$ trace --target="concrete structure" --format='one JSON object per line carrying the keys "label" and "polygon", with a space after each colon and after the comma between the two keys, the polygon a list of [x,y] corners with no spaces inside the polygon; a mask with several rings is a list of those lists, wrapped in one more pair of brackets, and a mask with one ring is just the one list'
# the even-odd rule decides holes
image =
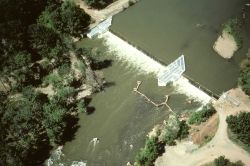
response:
{"label": "concrete structure", "polygon": [[184,55],[182,55],[173,62],[167,66],[165,70],[161,71],[158,75],[158,86],[166,86],[169,82],[173,82],[179,79],[181,76],[185,71],[185,64]]}
{"label": "concrete structure", "polygon": [[90,38],[92,38],[101,34],[107,31],[108,31],[108,30],[112,23],[112,17],[113,16],[109,17],[105,20],[103,21],[95,27],[91,29],[89,33],[87,33],[87,37]]}

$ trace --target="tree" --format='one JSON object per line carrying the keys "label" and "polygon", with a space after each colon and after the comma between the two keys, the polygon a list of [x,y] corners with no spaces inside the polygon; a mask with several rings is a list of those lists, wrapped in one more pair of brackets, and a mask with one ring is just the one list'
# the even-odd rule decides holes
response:
{"label": "tree", "polygon": [[31,57],[30,53],[24,52],[19,52],[15,55],[14,60],[15,64],[17,67],[18,68],[26,66],[28,66],[28,65],[31,61]]}
{"label": "tree", "polygon": [[159,142],[157,137],[151,137],[153,138],[149,138],[146,140],[146,144],[144,148],[140,150],[140,151],[136,156],[136,164],[139,166],[152,166],[155,164],[153,163],[159,155],[161,150],[161,146]]}
{"label": "tree", "polygon": [[[50,59],[55,58],[59,58],[57,57],[53,57],[49,55],[55,55],[50,52],[55,50],[52,50],[59,45],[63,45],[62,40],[59,35],[59,34],[54,31],[54,30],[41,25],[34,24],[34,25],[29,26],[29,30],[30,40],[29,40],[31,47],[41,55],[41,56],[46,57]],[[57,53],[56,55],[58,55]]]}
{"label": "tree", "polygon": [[64,1],[64,2],[61,7],[62,29],[61,27],[62,31],[63,32],[67,33],[75,37],[80,37],[80,35],[84,34],[88,28],[88,27],[90,23],[90,16],[85,13],[82,9],[77,6],[71,1]]}
{"label": "tree", "polygon": [[239,84],[245,92],[246,94],[250,95],[250,49],[249,49],[247,54],[247,58],[246,59],[242,61],[240,68],[240,71]]}
{"label": "tree", "polygon": [[237,139],[238,139],[245,144],[249,146],[250,146],[250,132],[249,134],[250,128],[250,113],[248,112],[241,112],[240,114],[236,115],[235,116],[231,115],[228,117],[227,117],[226,121],[228,124],[229,129],[236,135]]}
{"label": "tree", "polygon": [[59,32],[64,34],[68,34],[74,37],[81,37],[88,29],[88,27],[90,23],[90,16],[87,14],[73,2],[68,0],[66,0],[60,5],[62,6],[50,6],[43,12],[38,21],[40,25],[41,24],[49,28],[51,28]]}
{"label": "tree", "polygon": [[170,115],[168,121],[168,122],[165,127],[164,133],[164,137],[163,139],[165,143],[171,146],[176,144],[176,139],[181,139],[179,140],[186,138],[188,136],[190,127],[188,125],[185,120],[180,121],[178,117],[175,115]]}
{"label": "tree", "polygon": [[44,129],[41,121],[43,117],[42,108],[41,95],[36,93],[32,90],[24,89],[23,92],[23,96],[19,98],[13,100],[7,99],[4,103],[3,109],[1,109],[1,126],[2,124],[1,130],[2,136],[1,141],[5,144],[3,148],[8,150],[6,152],[0,151],[4,154],[6,165],[22,165],[28,157],[31,151],[37,151],[37,146],[38,142],[42,142],[44,137],[43,138],[43,133]]}
{"label": "tree", "polygon": [[64,119],[66,116],[66,114],[67,110],[61,106],[56,103],[52,102],[47,104],[46,104],[43,106],[45,117],[43,124],[45,127],[51,144],[53,145],[59,141],[60,141],[63,134],[64,128],[66,125]]}
{"label": "tree", "polygon": [[217,158],[214,160],[214,162],[215,166],[243,166],[244,164],[240,161],[232,162],[228,159],[224,157],[226,156],[221,156]]}
{"label": "tree", "polygon": [[187,124],[185,120],[181,120],[183,121],[180,121],[179,125],[180,127],[179,131],[177,135],[177,138],[181,139],[180,140],[187,137],[189,134],[189,130],[190,128]]}
{"label": "tree", "polygon": [[83,100],[82,100],[78,102],[77,105],[76,110],[77,108],[77,112],[82,112],[80,113],[85,112],[86,112],[86,105]]}

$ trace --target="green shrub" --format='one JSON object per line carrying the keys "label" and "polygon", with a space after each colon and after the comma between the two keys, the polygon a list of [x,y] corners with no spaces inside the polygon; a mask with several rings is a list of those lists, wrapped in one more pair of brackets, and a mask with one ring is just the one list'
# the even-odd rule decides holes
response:
{"label": "green shrub", "polygon": [[83,75],[85,74],[86,70],[86,65],[81,61],[77,62],[73,65],[77,68],[75,69],[77,69],[81,71]]}
{"label": "green shrub", "polygon": [[31,55],[29,53],[25,52],[19,52],[15,55],[14,60],[15,63],[18,68],[21,67],[28,66],[28,65],[31,61]]}
{"label": "green shrub", "polygon": [[226,121],[231,132],[236,135],[236,138],[246,145],[250,146],[250,113],[242,112],[240,114],[236,115],[231,115],[228,117],[227,117]]}
{"label": "green shrub", "polygon": [[180,126],[177,136],[177,138],[181,140],[182,139],[187,138],[187,137],[189,134],[189,130],[190,128],[186,122],[187,121],[182,120],[181,122],[180,120],[179,126]]}
{"label": "green shrub", "polygon": [[153,166],[154,164],[155,159],[164,152],[165,143],[166,144],[171,145],[175,145],[175,140],[178,139],[182,139],[187,137],[189,133],[189,127],[186,123],[185,121],[179,121],[178,117],[173,115],[169,117],[168,122],[165,128],[165,134],[163,139],[165,139],[163,141],[159,141],[157,137],[148,138],[146,141],[146,143],[145,147],[140,150],[140,151],[136,156],[136,162],[135,166]]}
{"label": "green shrub", "polygon": [[238,47],[241,47],[242,43],[242,40],[240,34],[240,24],[239,19],[235,18],[233,19],[231,19],[224,24],[223,29],[225,31],[233,36],[236,42]]}
{"label": "green shrub", "polygon": [[82,100],[78,102],[77,105],[77,111],[80,112],[86,112],[86,106],[83,100]]}
{"label": "green shrub", "polygon": [[60,76],[59,75],[55,73],[52,73],[50,74],[44,78],[44,83],[46,84],[50,84],[54,87],[60,87],[61,84],[62,86],[62,80]]}
{"label": "green shrub", "polygon": [[146,140],[146,144],[145,147],[140,150],[140,151],[136,156],[136,164],[139,166],[151,166],[155,165],[153,164],[157,157],[159,156],[161,148],[157,137],[151,137],[153,138],[149,138]]}
{"label": "green shrub", "polygon": [[217,158],[214,160],[214,165],[217,166],[243,166],[244,164],[240,161],[235,162],[231,162],[230,160],[225,158],[225,156],[221,156]]}
{"label": "green shrub", "polygon": [[177,116],[170,116],[168,120],[168,122],[165,128],[164,142],[167,144],[171,146],[176,144],[175,140],[177,139],[181,139],[180,140],[187,137],[189,133],[189,128],[190,128],[186,123],[186,121],[180,121]]}
{"label": "green shrub", "polygon": [[188,121],[189,124],[195,124],[197,125],[203,122],[204,122],[215,113],[216,113],[216,111],[212,106],[208,105],[209,106],[205,106],[200,110],[192,113]]}
{"label": "green shrub", "polygon": [[69,63],[65,63],[61,65],[58,69],[58,74],[61,76],[68,75],[70,73],[71,69],[71,67]]}
{"label": "green shrub", "polygon": [[242,61],[240,68],[240,76],[238,82],[240,86],[241,86],[243,90],[246,94],[250,95],[250,49],[249,49],[247,54],[247,58]]}

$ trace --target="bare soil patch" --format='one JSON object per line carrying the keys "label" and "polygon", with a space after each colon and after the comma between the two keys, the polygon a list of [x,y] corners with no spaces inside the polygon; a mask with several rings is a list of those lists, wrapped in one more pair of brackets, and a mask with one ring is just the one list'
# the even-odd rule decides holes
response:
{"label": "bare soil patch", "polygon": [[191,126],[190,135],[193,142],[194,143],[198,145],[202,145],[204,144],[213,138],[218,128],[219,118],[217,113],[216,113],[205,122],[200,124],[201,125],[197,125],[199,126],[193,125]]}
{"label": "bare soil patch", "polygon": [[237,43],[236,42],[233,36],[228,33],[225,31],[223,31],[221,36],[219,36],[213,47],[216,52],[221,56],[226,59],[230,59],[238,49]]}

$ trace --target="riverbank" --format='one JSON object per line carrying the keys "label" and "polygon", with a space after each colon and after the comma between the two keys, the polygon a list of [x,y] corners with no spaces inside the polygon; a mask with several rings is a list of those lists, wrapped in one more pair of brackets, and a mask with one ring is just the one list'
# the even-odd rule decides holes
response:
{"label": "riverbank", "polygon": [[235,114],[241,111],[250,111],[250,101],[248,96],[244,94],[244,93],[240,88],[236,88],[231,90],[227,92],[228,98],[232,98],[236,100],[240,101],[240,105],[236,106],[231,101],[226,99],[222,96],[219,100],[214,103],[214,106],[217,111],[219,115],[219,127],[213,139],[208,143],[202,147],[198,149],[194,149],[190,151],[185,150],[183,151],[178,150],[185,145],[187,142],[180,143],[176,146],[172,147],[166,147],[166,152],[160,157],[156,160],[155,165],[158,166],[163,166],[167,165],[176,166],[181,166],[185,161],[185,166],[189,166],[200,165],[207,163],[213,160],[215,158],[224,155],[231,160],[235,161],[240,160],[246,164],[250,163],[250,155],[245,151],[235,144],[228,138],[227,129],[226,117],[229,115]]}

